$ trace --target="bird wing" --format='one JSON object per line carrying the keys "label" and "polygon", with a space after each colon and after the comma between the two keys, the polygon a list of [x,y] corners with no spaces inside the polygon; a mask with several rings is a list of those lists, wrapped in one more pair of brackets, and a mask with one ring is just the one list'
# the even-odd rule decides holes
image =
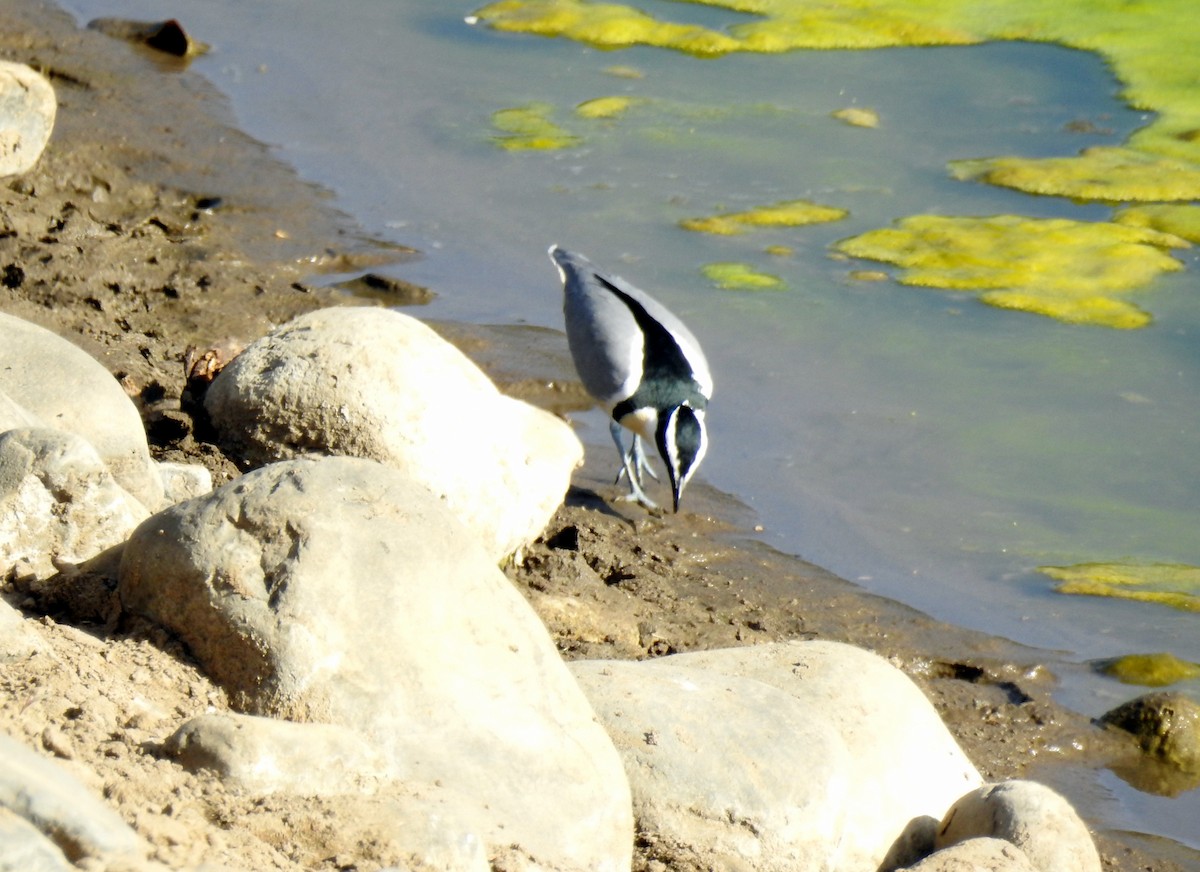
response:
{"label": "bird wing", "polygon": [[686,325],[669,310],[650,295],[618,276],[606,275],[602,279],[642,305],[646,312],[668,330],[679,346],[691,369],[692,374],[705,397],[710,399],[713,385],[709,365],[698,341]]}
{"label": "bird wing", "polygon": [[552,255],[563,276],[565,325],[571,352],[580,378],[588,392],[607,406],[608,410],[633,393],[641,379],[643,352],[643,337],[630,310],[621,300],[599,282],[595,268],[585,258],[560,249],[553,249]]}
{"label": "bird wing", "polygon": [[614,292],[613,288],[639,303],[646,313],[663,325],[677,342],[703,395],[711,398],[712,380],[707,361],[694,335],[674,314],[652,297],[620,277],[601,273],[587,258],[555,246],[549,251],[563,278],[565,322],[573,356],[585,388],[610,408],[633,393],[641,379],[644,350],[643,334],[627,304]]}

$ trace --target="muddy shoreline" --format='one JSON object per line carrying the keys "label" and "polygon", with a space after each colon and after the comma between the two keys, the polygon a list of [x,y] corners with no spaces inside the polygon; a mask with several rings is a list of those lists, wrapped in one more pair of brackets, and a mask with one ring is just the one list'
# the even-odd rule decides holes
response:
{"label": "muddy shoreline", "polygon": [[[329,305],[385,303],[322,286],[321,272],[359,272],[418,255],[363,236],[350,219],[333,209],[326,193],[300,179],[260,144],[238,132],[223,97],[182,62],[77,26],[68,15],[39,0],[9,0],[0,11],[0,58],[28,63],[50,77],[61,105],[49,150],[32,173],[0,184],[0,269],[13,265],[0,289],[0,310],[50,328],[99,358],[140,405],[156,458],[206,464],[218,484],[239,473],[181,405],[187,349],[234,348],[301,312]],[[611,504],[611,448],[592,448],[563,509],[508,573],[551,628],[564,657],[642,658],[682,651],[796,638],[824,638],[862,645],[892,659],[926,689],[969,756],[988,778],[1043,777],[1068,794],[1091,768],[1132,759],[1130,743],[1053,702],[1054,677],[1041,652],[932,620],[754,540],[751,513],[729,497],[695,482],[680,516],[650,514],[626,504]],[[557,412],[575,410],[583,403],[561,335],[551,331],[434,325],[480,363],[505,390]],[[307,838],[262,824],[251,839],[227,838],[210,858],[240,868],[337,868],[311,861],[337,854],[315,827]],[[1200,858],[1170,842],[1101,831],[1096,836],[1106,870],[1195,869]],[[135,628],[100,631],[54,604],[4,592],[69,642],[79,629],[123,644],[136,664],[173,649],[166,642],[149,651]],[[174,780],[175,791],[194,790],[208,817],[236,818],[243,802],[162,765],[145,777]],[[73,753],[102,782],[132,776],[115,760],[92,748],[81,732]],[[177,681],[179,692],[220,706],[220,696],[180,665],[161,672]],[[20,738],[38,725],[17,719],[0,709],[0,728]],[[195,862],[193,854],[175,844],[161,858],[172,865]],[[137,827],[134,798],[117,803]],[[153,843],[170,840],[147,823],[143,832]],[[75,679],[47,670],[45,686]]]}

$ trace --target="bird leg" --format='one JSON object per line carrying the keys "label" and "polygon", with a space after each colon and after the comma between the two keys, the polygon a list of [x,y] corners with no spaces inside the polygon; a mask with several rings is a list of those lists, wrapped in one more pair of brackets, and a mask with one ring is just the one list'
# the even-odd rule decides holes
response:
{"label": "bird leg", "polygon": [[618,484],[623,476],[629,479],[630,493],[621,499],[633,500],[648,508],[656,508],[657,504],[646,495],[641,485],[643,471],[657,481],[657,476],[647,462],[640,437],[634,433],[631,448],[627,452],[624,446],[621,432],[623,428],[614,420],[610,425],[610,432],[622,459],[622,466],[614,482]]}
{"label": "bird leg", "polygon": [[638,474],[639,485],[642,480],[640,475],[645,474],[655,481],[659,480],[657,475],[654,471],[652,466],[648,464],[644,450],[644,442],[639,435],[634,434],[630,452],[632,465],[634,469]]}

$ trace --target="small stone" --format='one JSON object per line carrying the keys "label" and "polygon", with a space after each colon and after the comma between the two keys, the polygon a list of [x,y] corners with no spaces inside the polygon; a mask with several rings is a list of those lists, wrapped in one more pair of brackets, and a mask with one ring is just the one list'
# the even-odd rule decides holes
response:
{"label": "small stone", "polygon": [[37,163],[51,135],[57,111],[57,101],[53,87],[44,77],[26,65],[0,60],[0,177],[25,173]]}
{"label": "small stone", "polygon": [[384,276],[373,273],[367,273],[357,278],[340,283],[336,286],[358,297],[379,300],[388,305],[426,305],[435,298],[436,294],[427,288],[398,278]]}
{"label": "small stone", "polygon": [[170,505],[209,493],[213,487],[212,475],[208,469],[202,465],[167,462],[159,462],[157,466],[163,483],[166,503]]}
{"label": "small stone", "polygon": [[385,760],[362,735],[349,728],[326,724],[309,724],[243,715],[212,715],[199,716],[187,722],[164,743],[164,750],[189,771],[209,770],[244,789],[263,794],[282,790],[301,795],[319,795],[355,792],[372,786],[386,767]]}
{"label": "small stone", "polygon": [[177,20],[173,19],[159,22],[147,22],[113,18],[101,18],[89,22],[88,27],[114,38],[144,45],[165,54],[180,58],[190,58],[206,53],[209,47],[205,43],[192,39]]}
{"label": "small stone", "polygon": [[1132,734],[1144,752],[1184,771],[1200,773],[1200,705],[1182,693],[1160,692],[1143,695],[1104,714],[1101,721]]}
{"label": "small stone", "polygon": [[57,725],[48,725],[42,732],[41,740],[44,748],[50,751],[60,758],[69,760],[75,758],[75,750],[73,744]]}

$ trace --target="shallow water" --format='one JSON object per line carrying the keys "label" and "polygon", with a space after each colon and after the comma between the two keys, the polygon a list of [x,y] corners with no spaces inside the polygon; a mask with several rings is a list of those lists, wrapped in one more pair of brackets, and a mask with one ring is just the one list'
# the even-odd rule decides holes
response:
{"label": "shallow water", "polygon": [[[1067,662],[1161,649],[1200,662],[1198,616],[1155,606],[1058,595],[1036,565],[1133,559],[1200,564],[1199,307],[1196,254],[1180,253],[1189,270],[1162,278],[1135,300],[1155,314],[1155,325],[1137,332],[1086,328],[984,306],[967,295],[850,279],[850,270],[875,265],[831,259],[829,244],[910,214],[1021,215],[1104,220],[1111,210],[950,180],[946,161],[1005,154],[1066,156],[1091,145],[1119,143],[1146,119],[1117,101],[1118,84],[1096,56],[1048,45],[1016,44],[698,59],[646,48],[607,54],[566,41],[498,34],[462,21],[473,7],[436,0],[196,0],[169,11],[159,0],[66,0],[82,20],[101,15],[156,19],[173,14],[215,50],[193,65],[229,94],[240,123],[335,197],[368,231],[424,251],[424,259],[393,271],[439,292],[428,317],[560,327],[558,279],[544,252],[552,241],[577,249],[660,297],[688,321],[705,345],[718,385],[710,416],[713,445],[700,477],[754,506],[771,544],[946,620],[1060,652]],[[851,217],[832,224],[719,237],[681,231],[679,219],[802,197],[845,208]],[[579,148],[555,152],[507,153],[490,141],[492,112],[535,102],[554,104],[553,119],[583,139]],[[1079,667],[1065,671],[1061,697],[1075,709],[1096,715],[1138,692]],[[785,292],[751,293],[718,290],[699,274],[702,264],[743,260],[786,281]],[[1200,846],[1185,821],[1195,818],[1196,792],[1143,820],[1117,783],[1105,784],[1138,825]],[[588,121],[572,115],[575,104],[612,93],[650,98],[616,121]],[[830,116],[848,105],[875,109],[879,129],[854,128]],[[710,23],[729,14],[669,3],[672,15]],[[603,446],[608,430],[598,414],[581,419],[583,438]],[[606,73],[614,64],[638,70],[638,80]],[[793,248],[786,258],[762,253],[770,243]]]}

